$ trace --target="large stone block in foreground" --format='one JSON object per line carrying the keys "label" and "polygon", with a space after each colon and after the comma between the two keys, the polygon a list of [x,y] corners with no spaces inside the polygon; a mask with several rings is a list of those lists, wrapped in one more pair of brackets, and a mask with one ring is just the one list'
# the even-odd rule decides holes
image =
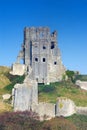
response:
{"label": "large stone block in foreground", "polygon": [[29,112],[32,108],[33,103],[34,104],[37,105],[38,103],[38,93],[37,82],[35,81],[33,81],[29,79],[28,82],[24,82],[23,84],[17,84],[15,85],[12,93],[13,99],[13,103],[14,111],[24,111],[29,110]]}
{"label": "large stone block in foreground", "polygon": [[56,105],[56,116],[62,116],[67,117],[73,115],[75,112],[76,114],[76,107],[73,101],[69,99],[65,98],[60,98],[62,97],[58,98]]}

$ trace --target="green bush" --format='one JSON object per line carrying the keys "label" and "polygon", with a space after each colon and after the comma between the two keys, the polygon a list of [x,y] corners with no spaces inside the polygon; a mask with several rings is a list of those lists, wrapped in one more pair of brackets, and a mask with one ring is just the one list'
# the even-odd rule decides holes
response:
{"label": "green bush", "polygon": [[43,124],[43,126],[42,130],[76,130],[76,128],[74,124],[70,121],[69,121],[66,119],[62,117],[60,118],[55,118],[48,121]]}
{"label": "green bush", "polygon": [[19,84],[23,83],[25,76],[26,75],[21,76],[17,76],[17,75],[14,76],[9,74],[8,77],[11,82],[12,83],[4,87],[4,90],[10,92],[11,94],[12,89],[16,83],[21,83]]}
{"label": "green bush", "polygon": [[54,92],[56,88],[55,87],[54,85],[39,85],[38,88],[39,93],[42,92],[49,93],[50,92]]}

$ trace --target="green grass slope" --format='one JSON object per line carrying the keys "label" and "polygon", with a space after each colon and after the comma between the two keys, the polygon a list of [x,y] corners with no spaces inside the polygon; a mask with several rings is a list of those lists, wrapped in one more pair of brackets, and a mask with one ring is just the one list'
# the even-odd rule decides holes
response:
{"label": "green grass slope", "polygon": [[0,112],[6,111],[10,111],[12,108],[11,107],[11,103],[8,101],[3,101],[2,95],[7,93],[11,94],[12,90],[12,89],[16,83],[22,83],[24,79],[25,76],[14,76],[9,73],[10,72],[10,68],[4,66],[0,66]]}
{"label": "green grass slope", "polygon": [[49,85],[39,85],[39,101],[44,102],[48,102],[55,103],[57,99],[57,97],[65,97],[69,98],[74,101],[77,106],[87,106],[87,91],[83,90],[78,87],[73,83],[69,80],[70,81],[64,81],[60,82],[52,83]]}
{"label": "green grass slope", "polygon": [[[39,101],[41,102],[45,102],[56,103],[57,98],[60,97],[65,97],[69,98],[74,101],[77,106],[87,106],[87,91],[81,89],[75,85],[75,82],[73,82],[70,80],[66,81],[59,82],[53,83],[52,83],[49,85],[39,85],[38,91],[39,95]],[[0,99],[1,103],[3,103],[2,100],[2,95],[8,93],[10,93],[11,95],[12,89],[16,83],[22,83],[25,77],[26,76],[14,76],[9,74],[10,70],[10,68],[6,67],[0,66]],[[74,79],[74,81],[79,80],[83,80],[87,81],[87,75],[76,75]]]}

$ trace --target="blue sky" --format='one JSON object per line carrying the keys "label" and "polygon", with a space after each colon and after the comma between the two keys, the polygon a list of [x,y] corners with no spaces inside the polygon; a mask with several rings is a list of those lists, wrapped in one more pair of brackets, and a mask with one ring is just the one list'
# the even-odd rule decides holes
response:
{"label": "blue sky", "polygon": [[30,26],[28,27],[34,26],[38,27],[39,26],[46,26],[50,27],[51,32],[55,30],[59,31],[58,32],[58,45],[61,51],[62,59],[63,63],[67,69],[72,70],[77,70],[81,72],[79,73],[86,74],[87,74],[87,59],[86,55],[87,51],[87,0],[0,0],[0,50],[0,65],[9,66],[16,61],[16,58],[23,42],[23,30],[25,26]]}

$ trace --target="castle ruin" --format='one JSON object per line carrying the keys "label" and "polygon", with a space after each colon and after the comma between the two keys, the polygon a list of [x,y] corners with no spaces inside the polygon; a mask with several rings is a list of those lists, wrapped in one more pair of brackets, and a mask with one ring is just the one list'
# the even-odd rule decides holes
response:
{"label": "castle ruin", "polygon": [[[13,71],[12,73],[16,75],[17,74],[21,75],[25,73],[27,73],[31,79],[35,80],[39,83],[43,83],[48,84],[51,82],[61,81],[63,75],[65,71],[65,69],[62,63],[61,58],[60,51],[58,47],[57,38],[57,33],[55,30],[54,32],[50,34],[50,29],[47,27],[29,27],[31,28],[26,27],[24,30],[24,41],[22,47],[22,49],[19,53],[18,58],[17,56],[17,61],[13,66]],[[23,64],[21,66],[20,62],[21,58],[23,60]]]}
{"label": "castle ruin", "polygon": [[[75,114],[75,107],[74,103],[70,100],[63,98],[65,99],[58,99],[57,103],[55,104],[54,104],[47,102],[39,102],[38,97],[38,83],[50,84],[48,83],[53,82],[54,82],[62,80],[62,77],[65,72],[65,69],[62,63],[61,58],[60,51],[58,47],[57,38],[57,33],[55,30],[51,35],[48,27],[40,27],[38,28],[33,27],[29,28],[25,28],[24,31],[24,42],[22,46],[22,50],[20,51],[18,57],[17,56],[17,61],[14,65],[13,63],[13,70],[11,73],[15,75],[21,75],[26,74],[25,80],[24,80],[22,84],[15,84],[13,89],[12,92],[12,102],[14,110],[15,111],[31,111],[35,112],[39,115],[40,119],[40,120],[44,120],[44,117],[47,119],[45,120],[53,118],[57,116],[68,116],[73,114],[74,112]],[[21,59],[23,60],[23,64],[20,64]]]}

